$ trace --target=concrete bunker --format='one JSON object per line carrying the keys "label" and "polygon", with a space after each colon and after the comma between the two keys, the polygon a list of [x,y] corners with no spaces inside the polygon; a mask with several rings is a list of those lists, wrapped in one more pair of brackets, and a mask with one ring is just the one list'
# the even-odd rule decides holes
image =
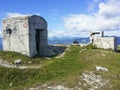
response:
{"label": "concrete bunker", "polygon": [[6,51],[14,51],[22,54],[29,55],[27,56],[32,57],[36,55],[47,56],[51,56],[57,54],[54,51],[49,48],[48,43],[48,38],[47,25],[47,21],[42,17],[35,15],[31,15],[33,16],[23,16],[7,18],[3,20],[2,25],[3,44],[3,50]]}
{"label": "concrete bunker", "polygon": [[93,32],[90,32],[90,43],[92,43],[92,44],[97,46],[98,48],[111,49],[115,51],[117,50],[117,38],[116,37],[112,37],[104,36],[104,32],[102,31],[97,31]]}

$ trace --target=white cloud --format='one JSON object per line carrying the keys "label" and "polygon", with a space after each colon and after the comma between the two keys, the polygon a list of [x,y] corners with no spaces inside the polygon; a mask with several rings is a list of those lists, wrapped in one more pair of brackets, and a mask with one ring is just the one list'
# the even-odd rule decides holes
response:
{"label": "white cloud", "polygon": [[34,15],[35,14],[36,15],[40,15],[40,13],[38,12],[33,13],[29,14],[25,14],[14,12],[8,12],[7,14],[6,12],[6,17],[16,17],[23,16]]}
{"label": "white cloud", "polygon": [[14,12],[14,13],[9,12],[5,14],[7,15],[5,16],[10,17],[14,17],[23,16],[27,16],[27,14],[23,14]]}
{"label": "white cloud", "polygon": [[88,7],[88,11],[93,11],[98,5],[102,0],[91,0],[93,1],[88,1],[89,6]]}
{"label": "white cloud", "polygon": [[[89,36],[89,32],[92,31],[98,31],[102,30],[107,32],[104,33],[107,35],[115,35],[120,36],[120,8],[119,10],[120,4],[120,0],[92,0],[91,4],[88,8],[94,9],[97,5],[98,6],[98,10],[89,14],[75,14],[69,15],[65,17],[63,17],[64,25],[66,29],[67,30],[49,30],[49,37],[58,36],[60,37],[65,36],[75,36],[73,37],[77,36],[84,37],[82,36],[86,37]],[[7,17],[22,16],[27,15],[29,14],[13,13],[7,13]],[[58,15],[58,11],[56,10],[55,10],[51,13],[50,17],[54,20]]]}
{"label": "white cloud", "polygon": [[67,35],[76,36],[84,36],[85,32],[86,33],[88,37],[88,32],[91,31],[101,31],[99,30],[108,31],[110,32],[111,31],[117,32],[115,33],[110,33],[110,35],[117,34],[115,35],[119,35],[117,33],[120,32],[119,29],[120,31],[120,10],[119,8],[120,4],[120,0],[107,0],[106,2],[102,2],[98,4],[99,8],[97,13],[93,13],[89,15],[83,14],[70,15],[66,17],[63,18],[64,22],[64,24],[67,30],[65,32],[69,34]]}
{"label": "white cloud", "polygon": [[105,3],[100,3],[99,6],[100,10],[99,8],[98,14],[107,18],[109,18],[114,17],[112,18],[119,16],[120,16],[120,9],[119,8],[120,4],[120,0],[109,0]]}
{"label": "white cloud", "polygon": [[50,38],[56,36],[57,37],[61,37],[66,36],[65,33],[65,31],[61,30],[48,30],[48,37]]}

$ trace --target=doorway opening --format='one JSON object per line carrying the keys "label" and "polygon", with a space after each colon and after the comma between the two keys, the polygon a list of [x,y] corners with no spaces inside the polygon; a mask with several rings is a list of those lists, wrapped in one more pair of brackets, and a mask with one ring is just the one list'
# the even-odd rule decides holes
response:
{"label": "doorway opening", "polygon": [[41,44],[42,40],[42,35],[43,29],[36,29],[36,33],[35,37],[36,41],[36,47],[37,55],[41,54],[40,53],[40,49],[42,42]]}

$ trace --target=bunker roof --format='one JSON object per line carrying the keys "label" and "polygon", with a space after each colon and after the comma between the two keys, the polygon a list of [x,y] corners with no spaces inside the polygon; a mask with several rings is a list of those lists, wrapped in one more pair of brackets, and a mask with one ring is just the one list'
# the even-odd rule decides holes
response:
{"label": "bunker roof", "polygon": [[43,17],[36,15],[22,15],[18,16],[13,16],[5,18],[3,18],[3,21],[5,21],[9,19],[13,19],[20,18],[31,18],[38,17],[42,19],[46,22],[47,22]]}

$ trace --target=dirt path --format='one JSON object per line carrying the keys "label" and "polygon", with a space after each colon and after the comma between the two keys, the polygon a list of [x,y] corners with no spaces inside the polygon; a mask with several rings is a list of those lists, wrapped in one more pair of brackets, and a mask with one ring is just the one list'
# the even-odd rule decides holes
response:
{"label": "dirt path", "polygon": [[23,66],[17,65],[10,63],[7,61],[0,59],[0,66],[2,66],[8,68],[13,68],[22,69],[33,68],[37,68],[39,67],[31,66]]}

